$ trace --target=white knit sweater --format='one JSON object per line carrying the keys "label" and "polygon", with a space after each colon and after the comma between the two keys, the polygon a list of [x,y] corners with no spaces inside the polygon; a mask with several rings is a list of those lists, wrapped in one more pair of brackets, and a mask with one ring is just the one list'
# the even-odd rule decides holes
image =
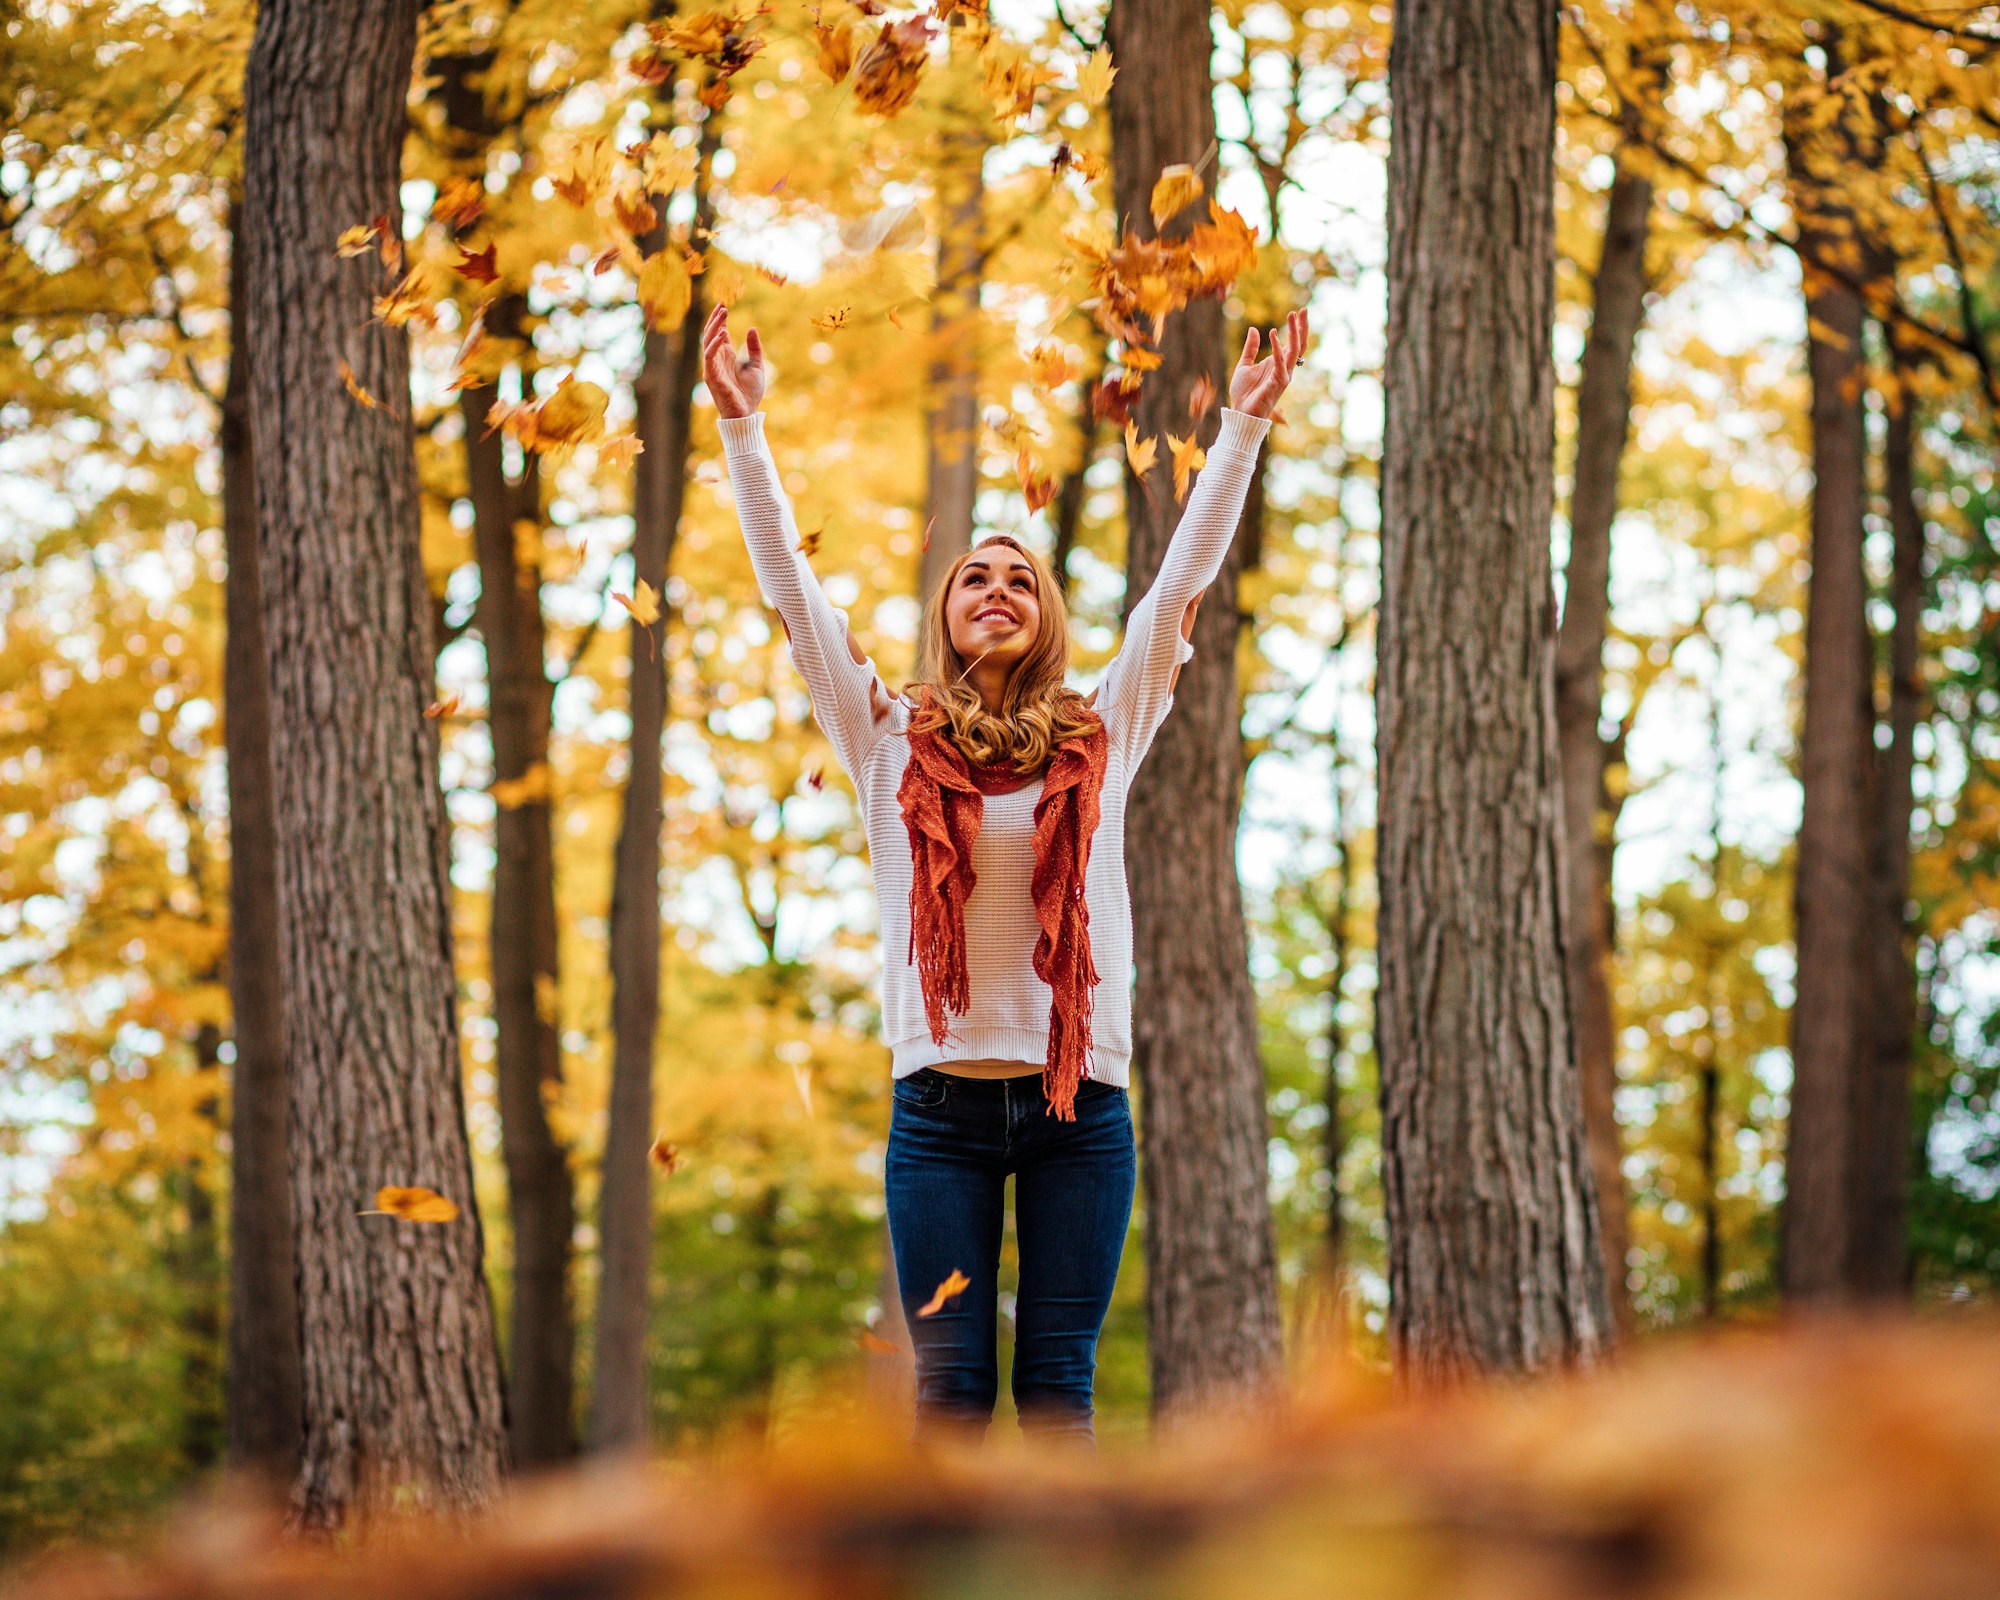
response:
{"label": "white knit sweater", "polygon": [[[965,912],[970,1011],[948,1015],[950,1034],[942,1047],[931,1040],[910,945],[911,850],[896,795],[908,760],[909,703],[888,693],[871,661],[855,662],[844,616],[830,604],[799,547],[800,536],[764,435],[762,412],[719,422],[736,506],[761,592],[785,623],[793,659],[809,689],[815,716],[859,795],[873,867],[883,946],[881,1005],[894,1078],[949,1060],[999,1060],[1039,1067],[1046,1058],[1051,992],[1031,967],[1038,927],[1031,899],[1034,806],[1043,789],[1038,779],[1006,795],[986,795],[973,861],[976,883]],[[1101,980],[1093,991],[1091,1078],[1126,1086],[1131,1053],[1132,923],[1124,855],[1124,819],[1129,786],[1169,708],[1174,667],[1194,654],[1178,630],[1187,605],[1216,578],[1239,517],[1267,420],[1224,408],[1219,432],[1151,588],[1130,616],[1125,640],[1093,696],[1108,733],[1107,767],[1085,883],[1092,956]]]}

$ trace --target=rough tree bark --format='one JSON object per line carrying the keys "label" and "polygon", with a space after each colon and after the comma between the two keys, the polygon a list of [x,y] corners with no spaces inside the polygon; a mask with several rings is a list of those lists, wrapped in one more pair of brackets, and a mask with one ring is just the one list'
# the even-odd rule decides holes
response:
{"label": "rough tree bark", "polygon": [[1806,127],[1816,96],[1793,95],[1785,106],[1790,185],[1799,234],[1807,307],[1814,487],[1811,512],[1812,564],[1806,604],[1803,719],[1798,761],[1804,803],[1797,844],[1795,898],[1797,977],[1792,1020],[1793,1075],[1780,1255],[1783,1293],[1794,1305],[1838,1304],[1850,1297],[1849,1256],[1853,1231],[1856,1088],[1872,1018],[1869,924],[1877,909],[1872,778],[1875,763],[1873,657],[1865,610],[1868,594],[1863,547],[1867,498],[1863,350],[1864,306],[1860,294],[1815,263],[1857,271],[1863,250],[1837,186],[1852,144],[1838,124],[1826,137]]}
{"label": "rough tree bark", "polygon": [[1551,586],[1553,160],[1557,15],[1538,0],[1469,0],[1452,8],[1398,0],[1392,45],[1387,408],[1382,474],[1383,573],[1377,682],[1380,910],[1378,1028],[1393,1347],[1408,1378],[1423,1382],[1475,1369],[1532,1369],[1597,1357],[1610,1338],[1597,1215],[1569,1017],[1560,926],[1559,828]]}
{"label": "rough tree bark", "polygon": [[239,203],[231,205],[231,353],[220,427],[225,576],[224,720],[230,833],[230,943],[228,963],[234,1057],[231,1067],[230,1285],[225,1388],[227,1456],[231,1465],[289,1483],[300,1460],[300,1374],[289,1180],[289,1083],[285,1052],[268,674],[261,607],[242,221]]}
{"label": "rough tree bark", "polygon": [[[1282,1341],[1272,1224],[1267,1197],[1267,1112],[1235,851],[1242,760],[1237,674],[1239,539],[1195,619],[1193,657],[1177,680],[1176,703],[1131,791],[1126,825],[1135,940],[1134,1071],[1143,1106],[1142,1151],[1152,1404],[1156,1418],[1260,1394],[1280,1373]],[[1201,162],[1215,138],[1207,0],[1116,0],[1108,19],[1108,41],[1119,68],[1110,100],[1116,206],[1130,227],[1145,227],[1150,190],[1164,165]],[[1229,374],[1221,303],[1202,299],[1169,316],[1158,343],[1163,365],[1147,377],[1132,416],[1142,437],[1186,428],[1190,390],[1201,376],[1226,394]],[[1149,495],[1127,471],[1128,546],[1126,616],[1160,568],[1178,513],[1170,494]],[[1204,444],[1214,438],[1214,413],[1201,425]]]}
{"label": "rough tree bark", "polygon": [[[662,748],[667,710],[664,611],[658,628],[630,624],[631,761],[615,858],[611,923],[614,1053],[599,1216],[600,1271],[590,1443],[598,1451],[643,1449],[648,1420],[645,1349],[651,1268],[652,1210],[649,1153],[652,1140],[654,1051],[659,1021],[661,934],[659,882],[663,817]],[[644,447],[634,467],[634,575],[664,595],[684,499],[694,390],[700,373],[700,327],[707,310],[698,275],[682,324],[670,334],[648,329],[642,370],[636,385],[636,428]],[[719,140],[719,117],[711,111],[702,129],[696,176],[696,229],[713,225],[708,175]],[[664,219],[648,249],[665,242]]]}
{"label": "rough tree bark", "polygon": [[985,262],[983,158],[991,143],[984,100],[975,97],[968,114],[949,123],[937,139],[934,172],[939,194],[938,282],[932,296],[926,393],[927,481],[925,517],[928,541],[920,564],[919,603],[926,604],[954,560],[970,548],[978,483],[978,405],[980,297]]}
{"label": "rough tree bark", "polygon": [[[399,172],[418,0],[267,0],[259,7],[245,83],[244,221],[264,625],[270,672],[287,1050],[292,1072],[292,1180],[303,1361],[303,1466],[292,1497],[296,1522],[319,1531],[388,1504],[480,1505],[496,1491],[506,1461],[505,1414],[463,1111],[446,868],[448,843],[435,726],[422,715],[434,688],[430,606],[419,554],[419,500],[407,411],[408,349],[402,332],[371,321],[371,297],[384,286],[376,259],[340,260],[334,246],[342,228],[399,211]],[[433,1226],[362,1214],[381,1184],[424,1185],[458,1203],[458,1221]],[[343,389],[341,360],[396,412],[359,407]]]}
{"label": "rough tree bark", "polygon": [[1647,287],[1645,263],[1653,185],[1621,153],[1608,200],[1602,252],[1594,281],[1592,319],[1577,392],[1577,453],[1570,511],[1571,541],[1555,667],[1566,870],[1565,948],[1588,1145],[1598,1201],[1607,1290],[1618,1330],[1630,1334],[1633,1308],[1625,1287],[1628,1201],[1615,1111],[1616,1055],[1609,968],[1615,927],[1609,880],[1613,842],[1605,793],[1605,742],[1600,733],[1603,678],[1602,658],[1609,610],[1610,535],[1617,508],[1620,466],[1629,433],[1631,362]]}
{"label": "rough tree bark", "polygon": [[[1916,1017],[1917,984],[1909,909],[1915,730],[1923,701],[1919,677],[1920,625],[1924,594],[1925,530],[1915,485],[1913,396],[1906,381],[1889,409],[1884,442],[1884,487],[1894,544],[1890,592],[1893,616],[1888,655],[1887,743],[1878,754],[1873,876],[1878,901],[1870,921],[1874,1006],[1857,1076],[1854,1222],[1849,1269],[1856,1293],[1875,1300],[1901,1300],[1908,1296],[1910,1264],[1906,1228],[1910,1179],[1910,1099]],[[1892,328],[1883,329],[1898,379],[1909,377],[1914,361]]]}
{"label": "rough tree bark", "polygon": [[[495,1038],[495,1068],[513,1252],[507,1360],[509,1438],[513,1464],[524,1469],[559,1462],[575,1454],[573,1250],[575,1194],[568,1153],[552,1128],[544,1092],[561,1084],[562,1059],[554,1002],[558,991],[558,929],[551,805],[545,785],[519,804],[496,806],[494,875],[489,908],[489,963]],[[498,385],[478,382],[460,392],[465,469],[481,588],[475,615],[487,661],[494,784],[517,783],[548,764],[554,686],[547,677],[538,560],[543,520],[540,475],[532,455],[518,483],[507,477],[503,438],[486,423]],[[451,161],[483,177],[487,150],[505,130],[489,113],[485,81],[490,55],[440,62]],[[526,296],[508,286],[485,309],[487,332],[503,341],[525,336]]]}

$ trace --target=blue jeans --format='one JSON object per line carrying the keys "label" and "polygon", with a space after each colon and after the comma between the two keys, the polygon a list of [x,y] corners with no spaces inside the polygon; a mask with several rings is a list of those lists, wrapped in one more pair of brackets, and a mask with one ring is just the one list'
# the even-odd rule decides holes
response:
{"label": "blue jeans", "polygon": [[[916,1436],[950,1432],[980,1437],[989,1425],[997,1396],[997,1276],[1001,1250],[1004,1178],[1016,1174],[1016,1226],[1020,1268],[1011,1387],[1024,1434],[1071,1436],[1091,1446],[1096,1345],[1111,1298],[1132,1211],[1137,1169],[1128,1094],[1117,1086],[1085,1079],[1078,1087],[1073,1123],[1050,1117],[1040,1075],[978,1080],[924,1068],[895,1081],[885,1169],[888,1220],[899,1287],[916,1365]],[[928,1317],[917,1314],[954,1270],[971,1284]]]}

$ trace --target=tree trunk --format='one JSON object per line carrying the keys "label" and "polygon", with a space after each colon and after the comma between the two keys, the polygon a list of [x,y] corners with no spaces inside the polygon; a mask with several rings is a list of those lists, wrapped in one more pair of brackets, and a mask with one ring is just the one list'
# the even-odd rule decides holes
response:
{"label": "tree trunk", "polygon": [[[651,1271],[652,1211],[649,1151],[652,1140],[654,1047],[659,1023],[661,928],[659,883],[663,810],[661,755],[667,710],[664,614],[657,630],[631,622],[631,763],[614,866],[611,929],[614,1055],[599,1216],[601,1262],[590,1439],[595,1451],[643,1449],[648,1425],[645,1343]],[[694,389],[700,372],[700,330],[706,308],[698,275],[682,325],[671,335],[649,330],[636,395],[636,426],[644,448],[634,468],[634,576],[664,594],[684,498]],[[719,140],[719,118],[712,111],[703,127],[696,176],[696,228],[705,230],[713,221],[708,174]],[[664,223],[648,248],[657,249],[665,240]]]}
{"label": "tree trunk", "polygon": [[1617,508],[1620,465],[1629,433],[1631,362],[1647,285],[1645,263],[1652,183],[1620,162],[1611,188],[1577,399],[1578,433],[1565,599],[1556,653],[1556,703],[1561,770],[1566,880],[1565,947],[1590,1161],[1597,1194],[1608,1297],[1620,1333],[1631,1332],[1631,1302],[1625,1286],[1629,1210],[1619,1129],[1615,1117],[1616,1053],[1609,971],[1615,925],[1610,883],[1611,835],[1604,791],[1604,743],[1599,730],[1602,702],[1602,656],[1609,610],[1610,535]]}
{"label": "tree trunk", "polygon": [[983,160],[990,143],[983,99],[978,99],[974,114],[952,121],[938,137],[934,172],[939,191],[941,228],[938,251],[938,281],[932,297],[927,378],[927,441],[926,546],[921,560],[919,603],[926,604],[954,560],[970,548],[978,483],[978,403],[980,296],[985,261]]}
{"label": "tree trunk", "polygon": [[[385,286],[375,259],[340,260],[334,246],[341,229],[399,210],[399,162],[415,42],[416,0],[263,0],[245,78],[244,222],[265,633],[270,670],[287,1047],[292,1073],[292,1183],[302,1332],[304,1456],[292,1510],[302,1527],[327,1531],[370,1509],[410,1503],[474,1507],[495,1493],[506,1461],[505,1414],[463,1111],[447,879],[448,840],[435,725],[422,715],[435,687],[429,599],[422,572],[405,335],[371,320],[371,297]],[[457,1202],[458,1221],[429,1225],[363,1214],[385,1184],[426,1186]],[[342,359],[362,386],[398,412],[361,408],[343,389]]]}
{"label": "tree trunk", "polygon": [[[1282,1335],[1267,1180],[1268,1120],[1235,851],[1242,759],[1237,674],[1239,539],[1196,617],[1193,657],[1178,680],[1175,704],[1131,790],[1126,827],[1135,942],[1134,1071],[1144,1109],[1142,1146],[1152,1404],[1156,1418],[1265,1391],[1282,1369]],[[1111,7],[1107,38],[1119,68],[1110,101],[1116,209],[1135,229],[1144,225],[1152,186],[1164,165],[1201,162],[1215,137],[1207,0],[1120,0]],[[1201,376],[1226,393],[1228,376],[1221,302],[1204,298],[1169,316],[1157,344],[1163,365],[1147,377],[1132,416],[1142,437],[1186,428],[1189,392]],[[1170,495],[1149,497],[1127,470],[1127,618],[1161,565],[1178,513]],[[1203,442],[1212,441],[1219,419],[1202,422]]]}
{"label": "tree trunk", "polygon": [[[576,1197],[567,1153],[551,1126],[544,1094],[561,1086],[561,1049],[557,1026],[558,945],[551,806],[545,790],[515,806],[496,806],[494,875],[489,920],[490,971],[496,1036],[496,1076],[513,1241],[508,1378],[510,1442],[514,1464],[531,1468],[574,1455],[574,1319],[570,1268]],[[545,667],[545,627],[540,605],[540,480],[531,458],[520,484],[506,479],[501,435],[485,428],[498,388],[480,384],[461,392],[467,474],[481,584],[477,618],[487,655],[494,784],[520,780],[548,762],[553,692]],[[489,305],[486,323],[496,338],[517,338],[526,308],[523,296],[508,290]],[[517,525],[534,529],[527,561],[516,543]]]}
{"label": "tree trunk", "polygon": [[1398,0],[1392,52],[1387,403],[1382,475],[1383,580],[1378,655],[1380,982],[1378,1010],[1392,1345],[1410,1379],[1442,1379],[1465,1369],[1532,1369],[1599,1356],[1610,1338],[1598,1220],[1567,1001],[1559,899],[1561,885],[1551,586],[1553,174],[1556,11],[1534,0],[1470,0],[1451,8]]}
{"label": "tree trunk", "polygon": [[230,850],[228,968],[234,1053],[231,1069],[230,1276],[225,1407],[228,1461],[233,1465],[288,1483],[300,1466],[300,1374],[289,1173],[289,1085],[285,1049],[268,677],[259,577],[245,265],[240,201],[231,207],[231,354],[220,427],[223,529],[226,549],[224,695]]}
{"label": "tree trunk", "polygon": [[[1906,384],[1888,414],[1884,454],[1885,490],[1894,540],[1891,598],[1894,618],[1888,658],[1888,744],[1879,752],[1875,846],[1876,909],[1869,920],[1874,981],[1871,1031],[1862,1048],[1856,1119],[1855,1210],[1850,1266],[1856,1292],[1871,1299],[1901,1300],[1908,1294],[1907,1206],[1911,1176],[1908,1150],[1917,984],[1909,914],[1910,836],[1913,809],[1914,733],[1920,713],[1919,631],[1924,595],[1925,525],[1915,492],[1913,398]],[[1887,340],[1900,375],[1907,375],[1909,358],[1890,331]]]}
{"label": "tree trunk", "polygon": [[1863,304],[1859,293],[1813,266],[1814,260],[1853,261],[1858,249],[1852,214],[1835,196],[1839,165],[1826,143],[1802,130],[1811,103],[1795,100],[1787,106],[1787,140],[1806,291],[1814,485],[1811,515],[1812,566],[1806,605],[1803,720],[1798,762],[1804,803],[1797,845],[1795,898],[1797,974],[1791,1033],[1793,1069],[1781,1251],[1782,1292],[1795,1305],[1832,1304],[1847,1300],[1854,1211],[1857,1088],[1872,1018],[1869,924],[1877,912],[1873,802],[1873,658],[1865,611],[1868,595],[1863,548],[1867,488],[1863,396]]}

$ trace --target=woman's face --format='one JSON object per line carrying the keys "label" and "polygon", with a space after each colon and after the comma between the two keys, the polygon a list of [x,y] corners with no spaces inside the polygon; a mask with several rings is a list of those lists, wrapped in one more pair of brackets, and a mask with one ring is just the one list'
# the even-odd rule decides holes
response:
{"label": "woman's face", "polygon": [[1040,613],[1035,570],[1027,560],[1009,546],[995,542],[983,547],[960,567],[946,600],[945,617],[950,643],[968,667],[983,656],[988,663],[1009,667],[1028,654],[1040,632]]}

